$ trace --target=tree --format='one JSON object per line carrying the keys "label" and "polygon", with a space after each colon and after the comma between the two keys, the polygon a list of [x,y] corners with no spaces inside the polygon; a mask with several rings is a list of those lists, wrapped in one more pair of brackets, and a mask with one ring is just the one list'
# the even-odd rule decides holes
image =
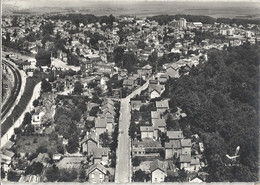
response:
{"label": "tree", "polygon": [[74,90],[74,94],[81,95],[83,92],[83,85],[79,82],[81,81],[77,81],[76,83],[75,81]]}
{"label": "tree", "polygon": [[41,88],[43,92],[51,92],[52,88],[52,86],[47,80],[43,79],[42,81]]}
{"label": "tree", "polygon": [[74,153],[78,151],[79,146],[79,142],[77,136],[73,136],[72,138],[69,138],[67,147],[66,148],[69,153]]}
{"label": "tree", "polygon": [[46,176],[48,181],[53,182],[58,180],[60,175],[60,171],[59,168],[56,167],[56,165],[54,165],[51,167],[46,169]]}
{"label": "tree", "polygon": [[24,117],[23,124],[24,125],[30,125],[31,124],[32,116],[29,112],[27,112]]}
{"label": "tree", "polygon": [[20,135],[22,132],[21,128],[19,127],[18,127],[14,129],[14,131],[16,135]]}
{"label": "tree", "polygon": [[28,136],[32,135],[32,134],[34,131],[34,126],[30,124],[29,126],[28,124],[25,128],[24,133]]}
{"label": "tree", "polygon": [[31,174],[34,175],[40,175],[42,172],[43,168],[43,164],[40,162],[32,162],[34,163],[30,165],[26,168],[25,173],[25,175]]}
{"label": "tree", "polygon": [[99,108],[97,105],[96,107],[92,107],[91,111],[89,113],[90,116],[92,116],[96,117],[98,112],[99,112]]}
{"label": "tree", "polygon": [[36,149],[36,153],[47,153],[48,151],[47,147],[43,145],[40,146]]}
{"label": "tree", "polygon": [[66,169],[62,170],[61,169],[60,174],[59,181],[62,182],[71,182],[77,178],[77,171],[75,169],[67,170],[68,169],[64,170]]}
{"label": "tree", "polygon": [[37,99],[33,101],[33,106],[36,107],[39,105],[39,99],[38,101]]}
{"label": "tree", "polygon": [[137,171],[136,170],[133,176],[134,183],[135,182],[144,182],[146,178],[146,176],[145,172],[140,169]]}
{"label": "tree", "polygon": [[114,59],[116,66],[120,67],[121,66],[121,62],[124,54],[124,49],[122,47],[118,47],[114,49]]}
{"label": "tree", "polygon": [[111,139],[108,134],[109,133],[105,132],[101,134],[100,134],[99,138],[100,140],[102,148],[103,147],[109,147],[111,143]]}
{"label": "tree", "polygon": [[136,157],[134,157],[133,160],[133,166],[139,166],[141,162],[140,158]]}
{"label": "tree", "polygon": [[139,40],[137,46],[138,48],[143,49],[144,49],[146,45],[144,41]]}
{"label": "tree", "polygon": [[85,169],[81,169],[79,175],[79,179],[84,180],[86,179],[86,170]]}
{"label": "tree", "polygon": [[64,147],[62,145],[58,145],[57,148],[57,152],[61,154],[64,154]]}
{"label": "tree", "polygon": [[1,179],[5,179],[5,172],[3,168],[1,166]]}
{"label": "tree", "polygon": [[17,182],[19,181],[20,177],[20,176],[17,172],[13,171],[8,171],[7,177],[8,181]]}
{"label": "tree", "polygon": [[36,66],[50,66],[51,62],[51,58],[49,57],[51,57],[51,53],[45,50],[41,49],[40,49],[36,55],[35,58],[37,62],[36,61]]}

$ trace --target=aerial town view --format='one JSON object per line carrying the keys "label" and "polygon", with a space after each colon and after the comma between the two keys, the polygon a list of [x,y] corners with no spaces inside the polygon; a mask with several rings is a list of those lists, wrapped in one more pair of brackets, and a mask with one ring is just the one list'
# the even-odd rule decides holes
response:
{"label": "aerial town view", "polygon": [[259,112],[260,16],[260,3],[250,1],[245,3],[219,1],[219,3],[200,1],[147,1],[137,0],[120,3],[116,1],[56,0],[3,0],[2,7],[1,37],[2,41],[1,62],[2,87],[1,100],[1,182],[71,182],[100,183],[104,182],[127,183],[143,182],[150,183],[175,182],[257,182],[259,178]]}

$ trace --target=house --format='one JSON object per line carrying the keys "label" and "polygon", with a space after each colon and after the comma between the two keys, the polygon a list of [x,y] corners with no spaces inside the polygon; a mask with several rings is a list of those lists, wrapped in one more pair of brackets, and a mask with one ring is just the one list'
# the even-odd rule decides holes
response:
{"label": "house", "polygon": [[151,177],[151,182],[154,183],[159,183],[164,182],[164,180],[167,175],[166,168],[165,164],[161,161],[159,161],[158,159],[150,163]]}
{"label": "house", "polygon": [[151,126],[140,126],[141,138],[142,140],[148,138],[154,139],[152,138],[156,137],[157,138],[155,134],[157,133],[154,133],[154,129],[153,126],[149,125]]}
{"label": "house", "polygon": [[132,79],[124,79],[123,82],[123,87],[129,89],[131,89],[135,87],[135,81]]}
{"label": "house", "polygon": [[148,65],[145,66],[140,69],[137,70],[137,74],[140,76],[141,76],[145,79],[151,75],[152,73],[152,66],[148,64]]}
{"label": "house", "polygon": [[171,140],[179,140],[184,138],[183,133],[182,131],[167,131],[167,136],[171,142]]}
{"label": "house", "polygon": [[143,139],[143,141],[133,140],[132,145],[132,153],[133,157],[136,156],[159,156],[161,151],[165,149],[163,148],[160,141],[155,141],[151,139]]}
{"label": "house", "polygon": [[165,84],[169,78],[169,76],[165,74],[161,74],[158,79],[158,80],[160,83],[161,84]]}
{"label": "house", "polygon": [[180,153],[184,154],[191,155],[191,140],[189,139],[181,139],[180,142],[181,142],[182,152]]}
{"label": "house", "polygon": [[53,154],[52,158],[54,162],[55,160],[56,162],[61,160],[62,156],[63,155],[56,153],[58,154]]}
{"label": "house", "polygon": [[197,177],[189,181],[191,183],[202,183],[204,181]]}
{"label": "house", "polygon": [[131,110],[133,111],[134,110],[138,110],[139,111],[142,104],[141,100],[131,100],[130,104],[131,102]]}
{"label": "house", "polygon": [[165,90],[165,86],[164,85],[156,84],[149,84],[148,90],[149,96],[150,94],[150,99],[152,99],[160,97]]}
{"label": "house", "polygon": [[5,171],[8,171],[9,167],[11,164],[13,158],[15,154],[12,152],[8,150],[2,150],[1,157],[1,164],[4,168]]}
{"label": "house", "polygon": [[93,162],[93,164],[100,163],[104,165],[107,165],[108,163],[109,148],[100,148],[96,147],[89,151],[89,155],[92,156]]}
{"label": "house", "polygon": [[195,172],[199,171],[199,170],[201,167],[200,163],[200,159],[197,157],[193,157],[191,160],[190,168],[189,171],[194,171]]}
{"label": "house", "polygon": [[165,145],[165,159],[169,159],[174,157],[177,158],[181,155],[182,150],[181,149],[181,145],[179,140],[173,140],[169,142],[166,142]]}
{"label": "house", "polygon": [[183,169],[188,170],[190,169],[191,159],[191,155],[183,154],[181,154],[180,157],[180,169],[181,169],[185,168]]}
{"label": "house", "polygon": [[36,126],[37,127],[41,126],[41,120],[42,118],[45,114],[45,112],[40,110],[41,109],[37,109],[36,111],[32,116],[32,125]]}
{"label": "house", "polygon": [[101,164],[97,163],[93,165],[87,170],[86,174],[88,177],[88,181],[91,183],[97,183],[104,182],[108,182],[107,169]]}
{"label": "house", "polygon": [[157,111],[151,111],[151,119],[153,122],[153,119],[161,119],[161,114],[160,116],[161,113]]}
{"label": "house", "polygon": [[106,132],[107,128],[106,130],[107,126],[107,122],[106,119],[96,118],[95,121],[95,130],[98,135],[100,135],[102,133]]}
{"label": "house", "polygon": [[50,158],[48,154],[46,153],[39,153],[38,156],[31,161],[31,165],[33,162],[39,162],[43,164],[43,166],[47,166],[47,165],[49,162]]}
{"label": "house", "polygon": [[156,105],[157,111],[162,113],[169,109],[169,102],[168,104],[169,100],[168,99],[164,99],[166,100],[156,101]]}
{"label": "house", "polygon": [[92,133],[87,132],[84,138],[81,143],[82,154],[83,153],[87,152],[85,153],[87,153],[95,148],[97,148],[99,145],[99,135],[95,132],[90,132]]}
{"label": "house", "polygon": [[152,124],[155,130],[156,129],[162,131],[160,132],[165,132],[166,130],[166,123],[165,119],[152,119]]}

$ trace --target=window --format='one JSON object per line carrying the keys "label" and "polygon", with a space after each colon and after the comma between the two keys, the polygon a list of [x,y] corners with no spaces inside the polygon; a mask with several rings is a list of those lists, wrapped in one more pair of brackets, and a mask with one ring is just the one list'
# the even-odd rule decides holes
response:
{"label": "window", "polygon": [[103,176],[100,172],[99,177],[101,180],[103,177]]}
{"label": "window", "polygon": [[157,178],[155,178],[155,181],[157,181]]}
{"label": "window", "polygon": [[91,178],[94,178],[94,174],[91,174]]}

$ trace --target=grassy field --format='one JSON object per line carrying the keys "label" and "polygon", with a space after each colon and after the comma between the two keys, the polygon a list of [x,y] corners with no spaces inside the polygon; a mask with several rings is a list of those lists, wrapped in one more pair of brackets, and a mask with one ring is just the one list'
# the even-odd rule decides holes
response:
{"label": "grassy field", "polygon": [[1,126],[1,134],[4,135],[13,124],[20,116],[24,110],[24,109],[28,104],[32,96],[33,92],[33,90],[36,84],[42,80],[40,78],[32,77],[27,78],[27,79],[24,92],[19,102],[15,107],[13,110],[12,114],[8,117],[6,119]]}

